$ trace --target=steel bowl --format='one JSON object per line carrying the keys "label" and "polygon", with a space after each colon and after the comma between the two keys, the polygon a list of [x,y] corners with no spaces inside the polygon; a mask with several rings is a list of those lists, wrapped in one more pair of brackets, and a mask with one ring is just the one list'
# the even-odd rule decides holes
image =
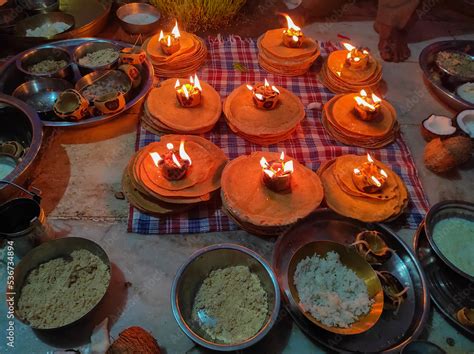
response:
{"label": "steel bowl", "polygon": [[410,343],[405,346],[401,352],[401,354],[446,354],[446,352],[434,343],[428,341],[418,340]]}
{"label": "steel bowl", "polygon": [[108,64],[100,66],[87,66],[79,64],[79,60],[88,54],[100,50],[109,48],[114,50],[119,53],[122,48],[115,44],[110,41],[97,39],[92,41],[87,42],[76,47],[73,53],[73,59],[79,68],[83,76],[94,71],[107,70],[117,67],[119,59],[118,55],[116,59]]}
{"label": "steel bowl", "polygon": [[[436,254],[442,261],[446,265],[454,271],[469,281],[474,282],[474,274],[469,274],[460,269],[449,260],[442,252],[439,248],[433,236],[435,226],[439,221],[453,217],[457,217],[466,219],[474,223],[474,203],[463,201],[447,200],[449,201],[443,201],[432,206],[426,216],[425,223],[425,231],[430,245]],[[456,239],[456,235],[450,235],[452,242],[458,242]],[[472,239],[474,243],[474,235],[470,235]]]}
{"label": "steel bowl", "polygon": [[[278,316],[280,305],[280,293],[276,277],[268,263],[256,253],[244,247],[234,244],[218,244],[201,249],[194,253],[178,271],[173,281],[171,293],[171,301],[173,314],[180,328],[188,337],[201,346],[214,350],[223,351],[232,351],[244,349],[258,342],[270,331]],[[202,283],[212,270],[224,268],[238,265],[248,266],[252,272],[258,276],[264,289],[267,293],[269,306],[267,318],[265,323],[256,335],[240,343],[230,344],[218,343],[210,339],[198,323],[192,319],[192,310],[195,297]]]}
{"label": "steel bowl", "polygon": [[[69,78],[72,74],[71,57],[68,51],[62,48],[50,45],[49,45],[29,50],[26,51],[16,59],[16,68],[30,78]],[[45,73],[39,74],[29,71],[29,67],[42,61],[47,59],[56,60],[65,60],[68,64],[64,67],[54,72]]]}
{"label": "steel bowl", "polygon": [[[70,30],[74,27],[75,23],[75,19],[72,15],[62,12],[49,12],[47,13],[43,13],[28,17],[21,21],[16,24],[15,31],[16,35],[19,36],[31,38],[38,38],[51,39],[58,35],[66,32]],[[27,35],[27,30],[37,28],[47,24],[51,25],[58,22],[62,22],[68,25],[69,27],[63,31],[55,34],[51,36],[43,37],[36,37]]]}
{"label": "steel bowl", "polygon": [[[22,185],[30,175],[34,161],[37,157],[42,141],[42,124],[38,115],[32,108],[20,100],[11,96],[0,94],[0,144],[11,141],[17,142],[26,149],[17,165],[13,171],[3,179],[7,181]],[[17,194],[17,190],[6,184],[0,184],[0,203]]]}
{"label": "steel bowl", "polygon": [[[132,83],[130,77],[122,71],[118,70],[107,70],[103,71],[96,71],[89,74],[83,77],[75,83],[75,89],[82,94],[83,90],[90,85],[98,82],[102,79],[112,76],[116,81],[121,83],[128,88],[125,92],[123,92],[127,101],[130,99],[130,95],[132,87]],[[86,97],[91,103],[93,100]]]}
{"label": "steel bowl", "polygon": [[[376,324],[382,314],[384,303],[383,290],[379,278],[370,264],[353,249],[332,241],[316,241],[307,244],[297,250],[291,259],[288,268],[288,280],[290,293],[302,314],[314,324],[330,332],[345,335],[353,335],[362,333],[368,330]],[[316,254],[323,258],[330,251],[336,252],[340,256],[340,260],[343,265],[355,272],[358,277],[364,281],[367,287],[369,298],[375,300],[370,311],[367,315],[362,316],[348,328],[332,327],[325,325],[303,309],[300,304],[300,298],[294,282],[294,276],[298,263],[307,257],[311,257]]]}
{"label": "steel bowl", "polygon": [[29,12],[34,13],[41,13],[57,11],[59,8],[59,1],[57,0],[17,0],[17,4],[20,8],[24,9]]}
{"label": "steel bowl", "polygon": [[41,114],[52,112],[54,104],[61,92],[67,89],[73,88],[72,84],[66,80],[53,78],[43,78],[39,79],[28,81],[17,87],[11,95],[23,101],[35,109],[37,113],[43,113]]}
{"label": "steel bowl", "polygon": [[[147,3],[142,3],[137,2],[133,3],[130,3],[123,5],[117,9],[116,14],[118,20],[123,29],[127,32],[133,34],[142,34],[149,33],[155,31],[158,27],[159,21],[161,15],[157,8]],[[137,14],[143,14],[152,16],[156,18],[156,20],[152,22],[145,24],[135,24],[127,21],[127,16]]]}
{"label": "steel bowl", "polygon": [[[15,316],[22,322],[28,325],[32,328],[44,330],[55,330],[75,324],[90,314],[104,298],[106,291],[101,295],[96,302],[91,308],[85,309],[83,314],[79,317],[71,322],[62,326],[53,328],[39,328],[32,325],[25,319],[21,315],[18,311],[18,305],[23,285],[29,273],[41,264],[57,258],[68,257],[73,251],[83,249],[87,250],[100,258],[106,265],[111,273],[111,263],[105,251],[96,243],[88,239],[76,237],[67,237],[49,241],[42,244],[32,250],[24,256],[14,269],[14,304]],[[106,290],[110,284],[111,277],[110,276],[106,286]]]}

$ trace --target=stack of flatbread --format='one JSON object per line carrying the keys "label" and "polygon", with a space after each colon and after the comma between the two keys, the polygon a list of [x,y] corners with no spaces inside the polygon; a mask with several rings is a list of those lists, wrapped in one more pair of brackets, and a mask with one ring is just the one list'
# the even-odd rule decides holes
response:
{"label": "stack of flatbread", "polygon": [[[183,211],[199,203],[208,201],[214,192],[220,188],[222,172],[228,160],[222,150],[208,140],[197,136],[187,135],[164,135],[159,142],[152,143],[140,150],[133,156],[124,172],[122,180],[122,189],[129,202],[140,211],[152,215],[163,215]],[[184,178],[177,180],[169,180],[163,176],[162,167],[156,165],[150,153],[155,152],[163,156],[168,152],[167,144],[171,143],[177,148],[182,140],[185,144],[185,150],[192,161]]]}
{"label": "stack of flatbread", "polygon": [[381,101],[381,107],[379,115],[374,120],[368,121],[361,120],[357,115],[354,108],[356,103],[354,99],[358,94],[353,93],[337,95],[325,104],[322,116],[322,122],[327,132],[336,140],[346,145],[355,146],[373,149],[380,148],[393,142],[397,137],[399,133],[399,126],[395,109],[390,103],[385,100]]}
{"label": "stack of flatbread", "polygon": [[263,156],[269,161],[278,159],[280,154],[268,152],[255,152],[250,155],[241,156],[228,163],[222,175],[222,182],[221,195],[224,212],[238,225],[250,233],[260,235],[277,235],[283,232],[288,227],[318,208],[323,198],[323,189],[320,179],[314,172],[293,160],[294,168],[291,183],[291,190],[279,193],[268,189],[262,181],[262,169],[259,161]]}
{"label": "stack of flatbread", "polygon": [[399,176],[387,166],[381,162],[374,160],[375,164],[386,172],[388,176],[385,184],[379,192],[373,193],[362,192],[353,181],[352,176],[354,168],[358,168],[366,161],[366,156],[348,155],[344,155],[322,164],[318,171],[324,187],[324,193],[327,206],[339,214],[366,222],[381,222],[393,220],[403,213],[408,203],[408,192],[405,185]]}
{"label": "stack of flatbread", "polygon": [[143,43],[143,47],[152,63],[157,76],[186,78],[195,73],[205,62],[207,55],[207,48],[205,43],[202,39],[195,35],[187,32],[182,31],[180,39],[180,49],[176,52],[170,55],[164,53],[159,42],[159,34],[155,35],[149,38]]}
{"label": "stack of flatbread", "polygon": [[363,89],[369,89],[373,91],[377,88],[382,78],[382,66],[371,54],[370,56],[367,65],[363,68],[356,69],[346,65],[346,59],[349,52],[348,50],[338,50],[338,51],[331,52],[321,69],[320,76],[325,86],[334,93],[344,93],[359,92]]}
{"label": "stack of flatbread", "polygon": [[[175,87],[176,79],[170,79],[162,82],[160,86],[151,90],[148,95],[144,105],[144,112],[142,116],[142,124],[148,130],[159,135],[163,133],[194,134],[201,134],[211,130],[219,119],[222,111],[222,106],[220,96],[213,87],[206,83],[201,81],[202,90],[201,95],[201,102],[198,106],[192,107],[182,107],[177,100]],[[180,80],[182,84],[190,82],[187,80]]]}
{"label": "stack of flatbread", "polygon": [[274,109],[268,110],[256,107],[253,101],[252,93],[244,84],[236,89],[226,98],[223,108],[227,122],[232,131],[243,138],[253,143],[265,146],[277,143],[287,139],[293,134],[301,120],[305,117],[305,112],[304,107],[299,98],[289,91],[281,87],[277,87],[280,92],[278,104]]}
{"label": "stack of flatbread", "polygon": [[320,55],[319,44],[309,37],[303,37],[303,42],[300,48],[289,48],[283,44],[283,34],[284,28],[268,30],[259,38],[257,43],[259,51],[258,57],[260,66],[265,70],[271,73],[284,76],[297,76],[302,75],[307,72],[313,63]]}

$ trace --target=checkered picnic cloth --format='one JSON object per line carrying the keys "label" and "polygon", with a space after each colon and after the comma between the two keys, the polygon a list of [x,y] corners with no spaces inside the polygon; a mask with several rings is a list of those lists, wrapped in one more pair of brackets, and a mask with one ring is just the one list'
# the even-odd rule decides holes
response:
{"label": "checkered picnic cloth", "polygon": [[[262,147],[249,142],[232,133],[222,116],[211,132],[203,135],[208,139],[221,148],[230,159],[259,150],[278,152],[282,150],[314,171],[325,161],[344,154],[365,154],[367,150],[360,148],[344,146],[331,138],[326,132],[321,122],[321,113],[322,105],[334,96],[318,79],[314,71],[299,77],[285,77],[269,74],[259,67],[257,56],[258,50],[254,40],[232,36],[226,39],[218,38],[209,38],[207,42],[209,55],[206,65],[199,70],[198,75],[201,80],[209,83],[224,97],[228,96],[234,89],[244,83],[262,82],[265,77],[274,84],[283,86],[300,97],[306,109],[306,117],[290,139],[268,147]],[[128,231],[145,234],[171,234],[196,233],[235,230],[239,228],[221,211],[218,198],[214,198],[211,202],[202,204],[192,210],[175,215],[158,218],[147,215],[130,206]],[[400,137],[396,142],[385,148],[371,151],[372,155],[390,166],[404,181],[409,191],[410,201],[406,213],[397,220],[398,226],[417,227],[428,209],[428,205],[409,150]],[[136,149],[140,149],[152,142],[159,141],[159,137],[147,131],[140,125],[137,132]],[[326,42],[321,44],[322,56],[340,48],[335,44]],[[248,70],[243,72],[234,68],[238,62]]]}

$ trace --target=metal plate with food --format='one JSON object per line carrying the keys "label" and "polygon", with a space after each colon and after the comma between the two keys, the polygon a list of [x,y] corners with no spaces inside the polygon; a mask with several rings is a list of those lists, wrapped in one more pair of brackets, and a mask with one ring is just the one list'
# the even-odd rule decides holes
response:
{"label": "metal plate with food", "polygon": [[[369,352],[392,353],[399,352],[404,345],[417,338],[423,329],[428,317],[429,303],[429,294],[422,268],[409,248],[396,234],[380,224],[368,224],[338,215],[327,209],[320,209],[296,224],[283,234],[276,243],[273,254],[273,267],[278,279],[287,310],[300,328],[310,337],[319,343],[338,352]],[[363,311],[378,303],[370,295],[369,276],[365,281],[366,287],[357,284],[357,280],[346,270],[337,265],[338,259],[329,259],[334,256],[326,252],[326,258],[315,259],[308,257],[301,262],[319,262],[319,266],[347,273],[343,284],[336,284],[334,290],[319,288],[321,295],[320,299],[327,297],[328,301],[322,304],[298,303],[291,290],[294,284],[298,289],[298,280],[293,284],[289,284],[291,278],[297,277],[298,269],[314,269],[314,265],[298,264],[294,275],[289,274],[295,268],[291,261],[301,249],[312,243],[321,241],[331,241],[344,246],[348,253],[356,251],[370,263],[378,276],[383,289],[383,311],[380,317],[372,327],[353,335],[346,335],[325,330],[308,319],[303,309],[316,309],[320,306],[328,311],[322,311],[321,316],[325,316],[329,313],[338,314],[337,318],[341,318],[340,314],[334,310],[334,299],[331,294],[337,293],[338,299],[343,299],[336,289],[348,288],[347,292],[357,297],[352,301],[356,305],[347,322],[333,325],[333,327],[348,328],[369,311]],[[367,308],[367,296],[363,296],[364,287],[372,302]],[[348,265],[341,256],[341,263]],[[358,270],[349,267],[358,275]],[[318,279],[327,279],[326,275]]]}
{"label": "metal plate with food", "polygon": [[424,75],[425,81],[427,84],[441,100],[454,109],[458,111],[474,108],[474,41],[466,40],[452,40],[450,41],[442,41],[433,43],[422,50],[419,59],[419,63]]}
{"label": "metal plate with food", "polygon": [[424,270],[427,280],[430,292],[431,298],[443,315],[466,334],[474,338],[474,328],[473,323],[466,323],[463,314],[466,310],[474,311],[474,283],[468,281],[460,275],[451,269],[438,257],[436,253],[431,247],[425,231],[425,225],[423,221],[418,228],[414,236],[413,245],[416,254]]}
{"label": "metal plate with food", "polygon": [[82,127],[96,125],[110,120],[139,102],[147,93],[153,85],[154,72],[152,66],[138,47],[133,47],[127,43],[103,39],[84,38],[60,41],[42,45],[19,54],[8,61],[0,70],[0,92],[18,97],[37,110],[45,126],[58,127]]}

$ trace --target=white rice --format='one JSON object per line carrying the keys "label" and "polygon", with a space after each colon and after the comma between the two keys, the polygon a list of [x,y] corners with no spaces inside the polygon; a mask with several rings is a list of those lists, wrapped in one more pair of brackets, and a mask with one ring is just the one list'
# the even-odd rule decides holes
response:
{"label": "white rice", "polygon": [[369,312],[374,301],[369,298],[367,288],[364,281],[357,276],[355,272],[345,266],[340,262],[339,255],[334,252],[328,252],[325,258],[321,258],[316,254],[311,257],[307,257],[298,263],[294,276],[294,284],[299,294],[301,307],[326,326],[335,327],[347,328],[361,316]]}

